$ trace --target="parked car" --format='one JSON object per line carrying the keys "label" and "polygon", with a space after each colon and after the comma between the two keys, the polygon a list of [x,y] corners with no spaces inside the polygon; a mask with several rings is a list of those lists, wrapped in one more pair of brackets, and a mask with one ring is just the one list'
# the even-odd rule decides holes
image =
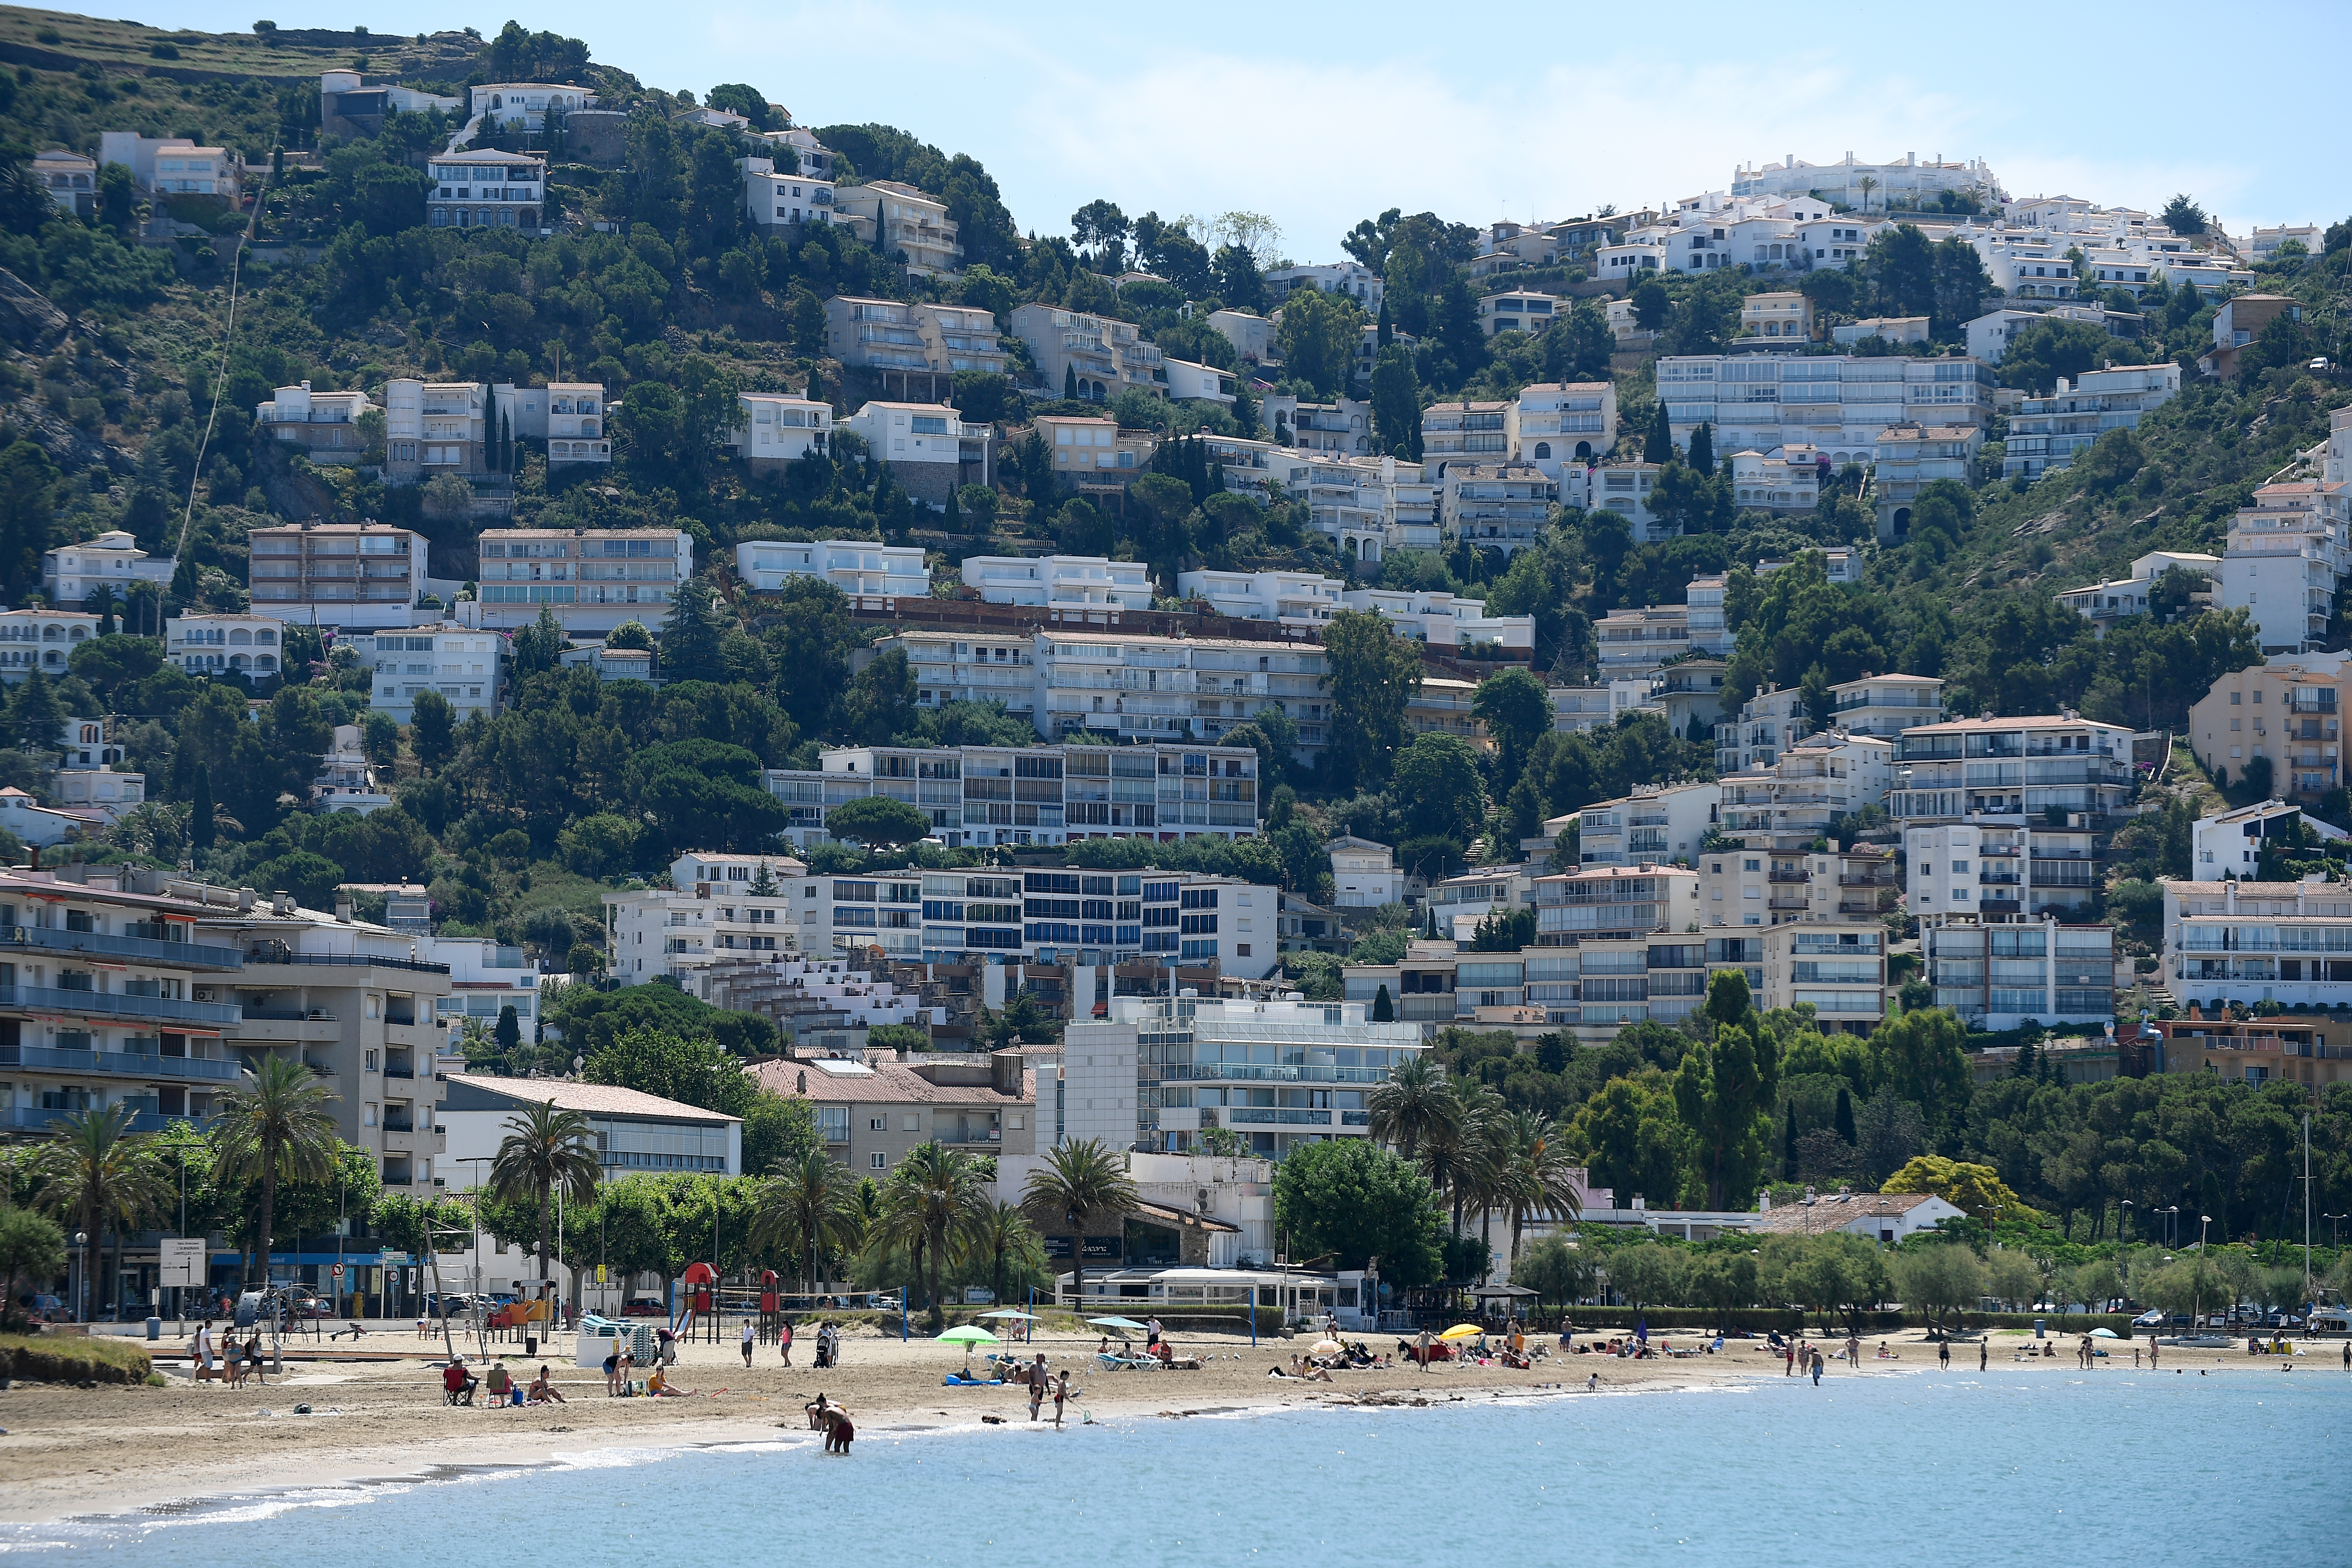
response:
{"label": "parked car", "polygon": [[2159,1310],[2151,1310],[2137,1316],[2132,1321],[2133,1327],[2157,1327],[2163,1326],[2167,1321],[2165,1314]]}
{"label": "parked car", "polygon": [[629,1300],[622,1310],[625,1316],[643,1316],[663,1318],[667,1318],[667,1307],[656,1297],[639,1297]]}

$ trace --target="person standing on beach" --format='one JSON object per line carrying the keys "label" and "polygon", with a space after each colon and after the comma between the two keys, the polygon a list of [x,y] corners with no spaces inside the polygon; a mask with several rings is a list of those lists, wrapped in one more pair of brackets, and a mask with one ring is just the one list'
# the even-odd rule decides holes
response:
{"label": "person standing on beach", "polygon": [[1814,1385],[1819,1386],[1824,1368],[1824,1360],[1819,1349],[1815,1348],[1811,1352],[1811,1378]]}
{"label": "person standing on beach", "polygon": [[1069,1394],[1069,1372],[1066,1369],[1056,1377],[1054,1392],[1054,1400],[1055,1408],[1055,1424],[1057,1429],[1063,1426],[1065,1405]]}
{"label": "person standing on beach", "polygon": [[1945,1340],[1939,1342],[1939,1368],[1946,1370],[1949,1368],[1950,1361],[1949,1340]]}
{"label": "person standing on beach", "polygon": [[755,1331],[753,1323],[747,1318],[741,1325],[740,1335],[740,1351],[746,1370],[750,1370],[752,1364],[755,1344]]}
{"label": "person standing on beach", "polygon": [[1161,1335],[1161,1323],[1154,1314],[1147,1320],[1147,1350],[1153,1350],[1158,1347]]}
{"label": "person standing on beach", "polygon": [[2149,1368],[2152,1372],[2157,1369],[2158,1363],[2158,1342],[2152,1337],[2148,1348]]}
{"label": "person standing on beach", "polygon": [[1043,1365],[1044,1358],[1041,1352],[1028,1373],[1030,1395],[1029,1405],[1029,1419],[1034,1423],[1038,1419],[1049,1375]]}
{"label": "person standing on beach", "polygon": [[1427,1372],[1433,1343],[1433,1334],[1425,1326],[1417,1336],[1415,1357],[1423,1372]]}
{"label": "person standing on beach", "polygon": [[791,1354],[793,1337],[793,1329],[790,1319],[780,1320],[778,1338],[782,1365],[788,1367],[792,1365]]}
{"label": "person standing on beach", "polygon": [[1989,1337],[1979,1339],[1979,1368],[1980,1372],[1986,1371],[1989,1363]]}

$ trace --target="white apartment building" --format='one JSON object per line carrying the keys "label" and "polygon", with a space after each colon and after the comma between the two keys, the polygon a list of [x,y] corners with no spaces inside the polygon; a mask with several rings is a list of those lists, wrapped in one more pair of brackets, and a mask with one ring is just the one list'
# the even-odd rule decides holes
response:
{"label": "white apartment building", "polygon": [[413,531],[373,523],[337,524],[312,522],[251,530],[249,536],[250,608],[254,614],[301,624],[365,629],[407,626],[425,588],[426,540]]}
{"label": "white apartment building", "polygon": [[100,616],[88,611],[28,608],[0,610],[0,681],[10,683],[20,681],[35,669],[52,679],[68,673],[72,648],[98,635]]}
{"label": "white apartment building", "polygon": [[2044,321],[2078,321],[2113,331],[2116,326],[2103,306],[2059,304],[2044,310],[1996,309],[1965,324],[1967,353],[1989,365],[1998,365],[2014,337]]}
{"label": "white apartment building", "polygon": [[1329,403],[1302,402],[1296,395],[1269,394],[1260,402],[1259,417],[1264,427],[1275,432],[1275,449],[1291,452],[1360,457],[1372,456],[1374,423],[1370,403],[1342,396]]}
{"label": "white apartment building", "polygon": [[2066,827],[2049,827],[2043,819],[2010,815],[1905,827],[1910,911],[1925,924],[1950,921],[2008,922],[2084,910],[2094,896],[2098,871],[2095,837],[2072,816]]}
{"label": "white apartment building", "polygon": [[295,385],[277,388],[271,399],[256,406],[256,421],[270,438],[302,447],[304,456],[316,465],[344,466],[359,464],[366,458],[367,443],[359,426],[361,416],[374,407],[364,391],[315,392],[307,379]]}
{"label": "white apartment building", "polygon": [[1192,743],[1108,747],[1098,744],[936,748],[848,747],[824,752],[817,770],[768,770],[765,786],[792,809],[790,837],[801,847],[825,841],[827,814],[842,803],[876,794],[916,805],[929,815],[934,836],[950,848],[1000,845],[1056,845],[1089,837],[1251,837],[1257,824],[1257,754],[1250,749]]}
{"label": "white apartment building", "polygon": [[851,225],[857,236],[885,258],[901,262],[917,277],[960,272],[962,257],[958,223],[949,216],[945,203],[903,182],[886,180],[849,185],[836,184],[834,198],[835,222]]}
{"label": "white apartment building", "polygon": [[374,671],[374,688],[370,705],[406,724],[413,717],[415,702],[423,691],[435,690],[454,707],[460,721],[475,713],[492,714],[498,710],[506,639],[484,629],[445,622],[403,628],[357,632],[347,639],[362,664]]}
{"label": "white apartment building", "polygon": [[2114,927],[2104,925],[2062,925],[2053,918],[2021,924],[1925,926],[1920,933],[1926,973],[1937,1006],[1952,1008],[1970,1028],[2002,1032],[2031,1023],[2099,1026],[2114,1022]]}
{"label": "white apartment building", "polygon": [[1840,817],[1850,817],[1866,807],[1883,807],[1894,780],[1894,741],[1830,731],[1801,740],[1781,750],[1769,767],[1721,777],[1720,826],[1728,834],[1766,834],[1779,838],[1826,837]]}
{"label": "white apartment building", "polygon": [[1718,721],[1714,731],[1718,775],[1726,776],[1770,769],[1782,750],[1816,730],[1800,689],[1769,687],[1743,702],[1737,717]]}
{"label": "white apartment building", "polygon": [[1370,589],[1349,589],[1339,593],[1340,608],[1379,615],[1391,623],[1402,637],[1444,647],[1491,647],[1531,656],[1534,643],[1534,616],[1487,616],[1483,601],[1460,598],[1444,591]]}
{"label": "white apartment building", "polygon": [[1746,297],[1740,304],[1739,334],[1744,338],[1790,339],[1809,342],[1814,330],[1811,298],[1796,290],[1761,292]]}
{"label": "white apartment building", "polygon": [[989,443],[992,426],[965,423],[951,405],[934,403],[894,403],[877,401],[867,403],[842,426],[864,437],[874,458],[888,463],[894,478],[913,499],[943,510],[950,493],[965,483],[990,483]]}
{"label": "white apartment building", "polygon": [[[1902,160],[1878,163],[1856,161],[1850,152],[1842,162],[1816,164],[1788,154],[1781,163],[1742,167],[1734,171],[1730,189],[1733,195],[1757,198],[1801,196],[1817,194],[1857,208],[1866,202],[1880,207],[1930,205],[1946,191],[1990,201],[2001,200],[2000,182],[1984,161],[1920,163],[1908,152]],[[1866,178],[1872,183],[1866,189],[1860,182]]]}
{"label": "white apartment building", "polygon": [[1463,944],[1474,940],[1477,924],[1496,915],[1512,913],[1533,907],[1536,869],[1527,864],[1475,868],[1428,886],[1425,904],[1443,935]]}
{"label": "white apartment building", "polygon": [[2202,575],[2210,584],[2221,577],[2221,557],[2200,552],[2160,551],[2148,552],[2134,560],[2130,578],[2105,581],[2058,593],[2057,603],[2090,619],[2100,635],[2112,625],[2130,616],[2149,614],[2148,593],[2163,574],[2176,566]]}
{"label": "white apartment building", "polygon": [[1376,909],[1404,900],[1408,878],[1395,864],[1393,847],[1349,835],[1332,839],[1327,846],[1334,881],[1333,907],[1339,909]]}
{"label": "white apartment building", "polygon": [[499,393],[512,394],[512,387],[483,383],[425,383],[410,377],[387,380],[384,401],[386,440],[383,471],[387,484],[417,483],[446,471],[471,479],[489,473],[489,447],[499,433]]}
{"label": "white apartment building", "polygon": [[1045,394],[1056,397],[1074,388],[1076,396],[1101,403],[1114,398],[1122,391],[1135,389],[1163,396],[1165,385],[1160,375],[1162,354],[1132,323],[1032,302],[1015,309],[1010,316],[1011,331],[1028,344]]}
{"label": "white apartment building", "polygon": [[1558,685],[1547,689],[1554,708],[1554,730],[1561,733],[1576,733],[1613,723],[1622,706],[1611,685],[1580,687]]}
{"label": "white apartment building", "polygon": [[494,1031],[504,1009],[512,1006],[524,1038],[530,1038],[543,1017],[541,977],[522,948],[499,943],[494,938],[418,935],[417,954],[423,960],[447,966],[451,978],[449,994],[436,1000],[435,1025],[449,1044],[457,1044],[462,1023],[469,1021],[484,1031]]}
{"label": "white apartment building", "polygon": [[2011,416],[2002,477],[2033,479],[2065,468],[2108,430],[2134,428],[2144,416],[2179,395],[2181,371],[2177,363],[2149,365],[2115,366],[2056,381],[2053,396],[2023,398]]}
{"label": "white apartment building", "polygon": [[810,542],[767,541],[741,543],[735,547],[737,574],[756,593],[778,593],[792,578],[820,577],[851,597],[927,598],[930,582],[924,551],[919,545],[896,546],[861,540],[824,540]]}
{"label": "white apartment building", "polygon": [[1451,462],[1441,465],[1439,524],[1444,532],[1483,549],[1502,551],[1506,555],[1538,542],[1549,524],[1559,486],[1533,466],[1510,463]]}
{"label": "white apartment building", "polygon": [[2295,829],[2325,842],[2344,843],[2351,836],[2283,799],[2276,798],[2200,818],[2192,826],[2192,876],[2210,880],[2226,876],[2244,882],[2257,879],[2261,852],[2267,839]]}
{"label": "white apartment building", "polygon": [[1071,610],[1149,610],[1154,595],[1147,563],[1113,561],[1100,556],[1056,555],[1041,557],[969,556],[960,566],[963,584],[978,591],[983,602]]}
{"label": "white apartment building", "polygon": [[729,446],[757,472],[765,471],[761,466],[791,463],[814,451],[821,455],[827,452],[835,425],[834,410],[829,403],[789,393],[743,393],[739,395],[739,422],[730,436]]}
{"label": "white apartment building", "polygon": [[1686,604],[1619,608],[1593,624],[1602,680],[1646,679],[1669,659],[1696,652],[1727,660],[1737,642],[1724,620],[1721,596],[1722,578],[1694,579],[1697,598]]}
{"label": "white apartment building", "polygon": [[196,676],[235,672],[263,679],[280,674],[280,636],[284,623],[267,616],[197,614],[166,617],[164,625],[164,660]]}
{"label": "white apartment building", "polygon": [[1807,444],[1762,452],[1748,448],[1730,455],[1735,500],[1742,506],[1780,514],[1811,511],[1817,506],[1822,472],[1821,453]]}
{"label": "white apartment building", "polygon": [[131,169],[137,187],[159,195],[209,195],[224,197],[233,205],[239,200],[243,172],[242,161],[234,152],[218,146],[198,146],[188,137],[150,139],[133,132],[101,132],[99,160],[101,164],[121,163]]}
{"label": "white apartment building", "polygon": [[1512,290],[1486,295],[1476,300],[1477,321],[1482,331],[1489,338],[1502,331],[1517,331],[1538,335],[1549,328],[1558,314],[1564,313],[1565,301],[1554,295],[1532,291]]}
{"label": "white apartment building", "polygon": [[1354,300],[1367,317],[1377,317],[1385,294],[1383,274],[1353,260],[1334,263],[1297,265],[1271,269],[1263,276],[1269,296],[1277,303],[1296,289],[1313,288],[1328,293],[1342,293]]}
{"label": "white apartment building", "polygon": [[1454,402],[1433,403],[1423,411],[1423,463],[1434,473],[1450,459],[1492,462],[1506,461],[1510,450],[1509,424],[1513,405],[1500,402]]}
{"label": "white apartment building", "polygon": [[2338,1006],[2352,1000],[2352,887],[2315,878],[2294,882],[2273,882],[2211,875],[2200,865],[2196,880],[2164,881],[2162,984],[2185,1004],[2218,1009],[2227,1002],[2246,1007],[2274,1003],[2287,1011]]}
{"label": "white apartment building", "polygon": [[1003,373],[1008,366],[992,312],[977,306],[909,302],[838,295],[825,301],[827,352],[847,369],[948,375],[959,372]]}
{"label": "white apartment building", "polygon": [[2216,608],[2243,607],[2250,613],[2265,653],[2295,653],[2316,648],[2324,639],[2342,578],[2352,566],[2352,540],[2347,540],[2347,510],[2352,510],[2352,484],[2323,481],[2266,485],[2256,490],[2252,506],[2239,510],[2231,524],[2215,589]]}
{"label": "white apartment building", "polygon": [[1227,308],[1212,312],[1206,318],[1210,326],[1226,339],[1243,362],[1253,364],[1279,358],[1277,322],[1248,311]]}
{"label": "white apartment building", "polygon": [[1899,825],[1961,822],[1982,816],[2022,816],[2045,820],[2053,811],[2077,827],[2122,814],[2136,791],[2129,729],[2063,714],[1953,720],[1904,731],[1899,742],[1896,785],[1889,798],[1889,816]]}
{"label": "white apartment building", "polygon": [[34,177],[64,211],[87,219],[95,215],[99,164],[95,159],[61,148],[49,148],[35,155],[29,165]]}
{"label": "white apartment building", "polygon": [[773,158],[748,156],[740,160],[746,214],[753,225],[766,231],[808,225],[830,225],[835,218],[835,187],[833,182],[803,172],[777,173]]}
{"label": "white apartment building", "polygon": [[1214,612],[1228,618],[1275,622],[1308,630],[1328,621],[1340,607],[1345,586],[1340,581],[1312,573],[1276,571],[1239,572],[1203,570],[1180,573],[1177,581],[1179,596],[1190,601],[1205,601]]}
{"label": "white apartment building", "polygon": [[1833,468],[1871,458],[1882,431],[1901,424],[1983,426],[1992,412],[1993,376],[1974,359],[1761,354],[1664,356],[1656,363],[1659,396],[1666,403],[1672,437],[1682,447],[1700,424],[1711,424],[1717,451],[1807,446],[1829,454]]}
{"label": "white apartment building", "polygon": [[2305,225],[2271,227],[2255,226],[2249,236],[2249,248],[2254,260],[2259,264],[2273,259],[2280,247],[2289,242],[2301,243],[2311,256],[2316,257],[2322,254],[2325,247],[2325,225]]}
{"label": "white apartment building", "polygon": [[1838,325],[1832,330],[1832,341],[1843,346],[1851,346],[1866,339],[1878,339],[1890,343],[1925,345],[1930,341],[1931,318],[1924,316],[1894,318],[1869,318]]}
{"label": "white apartment building", "polygon": [[[1688,864],[1711,828],[1718,823],[1722,797],[1718,784],[1711,782],[1637,786],[1632,795],[1590,805],[1556,820],[1561,828],[1572,818],[1579,826],[1580,864],[1587,868],[1622,868],[1646,865]],[[1557,835],[1553,821],[1546,828]]]}
{"label": "white apartment building", "polygon": [[551,472],[555,465],[579,462],[609,463],[613,456],[608,405],[603,383],[550,383],[543,388],[520,388],[514,396],[513,427],[515,435],[543,440]]}
{"label": "white apartment building", "polygon": [[561,117],[574,110],[594,107],[600,100],[593,90],[572,84],[525,83],[488,83],[468,87],[468,116],[480,118],[485,124],[499,128],[537,131],[547,129],[549,113]]}
{"label": "white apartment building", "polygon": [[1662,465],[1635,461],[1619,461],[1591,470],[1569,465],[1561,469],[1561,504],[1580,506],[1587,510],[1610,510],[1627,520],[1635,543],[1658,542],[1679,532],[1652,513],[1648,505]]}
{"label": "white apartment building", "polygon": [[1107,1019],[1074,1021],[1065,1031],[1062,1059],[1064,1137],[1072,1141],[1097,1138],[1109,1148],[1163,1152],[1200,1148],[1199,1133],[1208,1127],[1228,1128],[1249,1138],[1252,1152],[1277,1159],[1303,1142],[1370,1135],[1369,1097],[1397,1066],[1424,1048],[1419,1024],[1370,1022],[1365,1004],[1199,997],[1188,989],[1174,997],[1114,997]]}
{"label": "white apartment building", "polygon": [[534,624],[544,605],[571,637],[599,639],[625,621],[639,621],[657,635],[678,586],[693,575],[693,537],[680,529],[503,529],[480,535],[478,598],[457,605],[463,626],[513,632]]}
{"label": "white apartment building", "polygon": [[1517,400],[1506,408],[1506,444],[1510,462],[1533,467],[1557,483],[1562,479],[1562,467],[1585,466],[1614,451],[1616,445],[1617,412],[1614,382],[1531,384],[1522,388]]}
{"label": "white apartment building", "polygon": [[[798,863],[779,858],[777,886],[772,893],[753,894],[742,884],[703,888],[688,893],[673,887],[608,892],[604,896],[613,976],[625,985],[666,978],[686,983],[695,972],[723,959],[795,955],[804,950],[829,956],[833,950],[829,939],[810,949],[801,944],[828,936],[829,927],[802,922],[826,910],[821,900],[825,879],[782,874],[799,868]],[[908,956],[916,950],[910,942],[902,946]]]}
{"label": "white apartment building", "polygon": [[52,548],[43,553],[42,585],[51,605],[78,605],[96,589],[108,588],[118,604],[123,602],[131,583],[146,583],[161,591],[168,586],[175,572],[176,560],[171,556],[153,557],[139,547],[132,533],[116,529],[79,542]]}
{"label": "white apartment building", "polygon": [[1875,498],[1878,538],[1899,539],[1909,527],[1912,504],[1926,487],[1943,479],[1965,486],[1985,435],[1982,425],[1918,424],[1906,422],[1881,431],[1875,440],[1873,493]]}
{"label": "white apartment building", "polygon": [[[1767,928],[1790,923],[1871,923],[1894,907],[1899,891],[1896,858],[1893,849],[1860,844],[1816,846],[1825,837],[1818,826],[1785,832],[1770,826],[1729,827],[1724,837],[1696,860],[1706,930],[1711,936],[1738,935],[1738,928]],[[1748,963],[1755,960],[1727,956],[1723,963]],[[1726,788],[1727,814],[1735,809],[1729,803],[1733,791]],[[1751,807],[1741,809],[1744,816],[1762,820]]]}
{"label": "white apartment building", "polygon": [[1906,730],[1941,723],[1945,717],[1941,696],[1943,682],[1939,678],[1896,674],[1869,676],[1832,686],[1835,725],[1850,734],[1897,740]]}
{"label": "white apartment building", "polygon": [[1210,365],[1163,357],[1161,365],[1167,397],[1178,401],[1209,402],[1230,407],[1236,400],[1237,377]]}
{"label": "white apartment building", "polygon": [[431,159],[427,174],[433,183],[427,193],[428,223],[434,226],[496,226],[534,229],[540,228],[546,163],[541,156],[464,147]]}

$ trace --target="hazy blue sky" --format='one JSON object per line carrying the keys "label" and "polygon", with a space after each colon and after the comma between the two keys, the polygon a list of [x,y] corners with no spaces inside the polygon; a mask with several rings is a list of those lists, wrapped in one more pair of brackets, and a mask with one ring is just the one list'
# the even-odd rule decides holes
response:
{"label": "hazy blue sky", "polygon": [[[2241,233],[2252,223],[2332,221],[2352,215],[2344,68],[2352,56],[2352,3],[2344,0],[2226,5],[1905,6],[1652,4],[1538,9],[1505,5],[1040,4],[989,7],[887,0],[534,5],[473,14],[433,0],[400,0],[348,14],[383,32],[522,24],[585,38],[594,58],[672,90],[747,80],[808,126],[878,120],[984,162],[1024,229],[1066,233],[1069,213],[1096,195],[1164,216],[1247,208],[1274,216],[1295,260],[1331,259],[1352,222],[1392,205],[1466,222],[1566,216],[1725,187],[1736,163],[1804,158],[1984,157],[2012,195],[2064,193],[2150,208],[2185,189]],[[164,26],[245,28],[269,0],[137,6],[139,19]],[[277,12],[287,26],[322,19]]]}

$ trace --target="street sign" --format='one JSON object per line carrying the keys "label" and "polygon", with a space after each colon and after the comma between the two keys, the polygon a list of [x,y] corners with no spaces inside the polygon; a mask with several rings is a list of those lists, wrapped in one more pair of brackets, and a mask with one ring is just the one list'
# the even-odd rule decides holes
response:
{"label": "street sign", "polygon": [[206,1273],[206,1243],[203,1237],[164,1237],[159,1242],[160,1284],[191,1287],[205,1285]]}
{"label": "street sign", "polygon": [[384,1265],[406,1265],[410,1260],[409,1254],[404,1250],[384,1249],[380,1252],[380,1262]]}
{"label": "street sign", "polygon": [[596,1269],[596,1282],[600,1287],[608,1283],[606,1266],[600,1264]]}
{"label": "street sign", "polygon": [[333,1279],[340,1280],[344,1277],[345,1268],[343,1263],[338,1262],[332,1266],[331,1272]]}

